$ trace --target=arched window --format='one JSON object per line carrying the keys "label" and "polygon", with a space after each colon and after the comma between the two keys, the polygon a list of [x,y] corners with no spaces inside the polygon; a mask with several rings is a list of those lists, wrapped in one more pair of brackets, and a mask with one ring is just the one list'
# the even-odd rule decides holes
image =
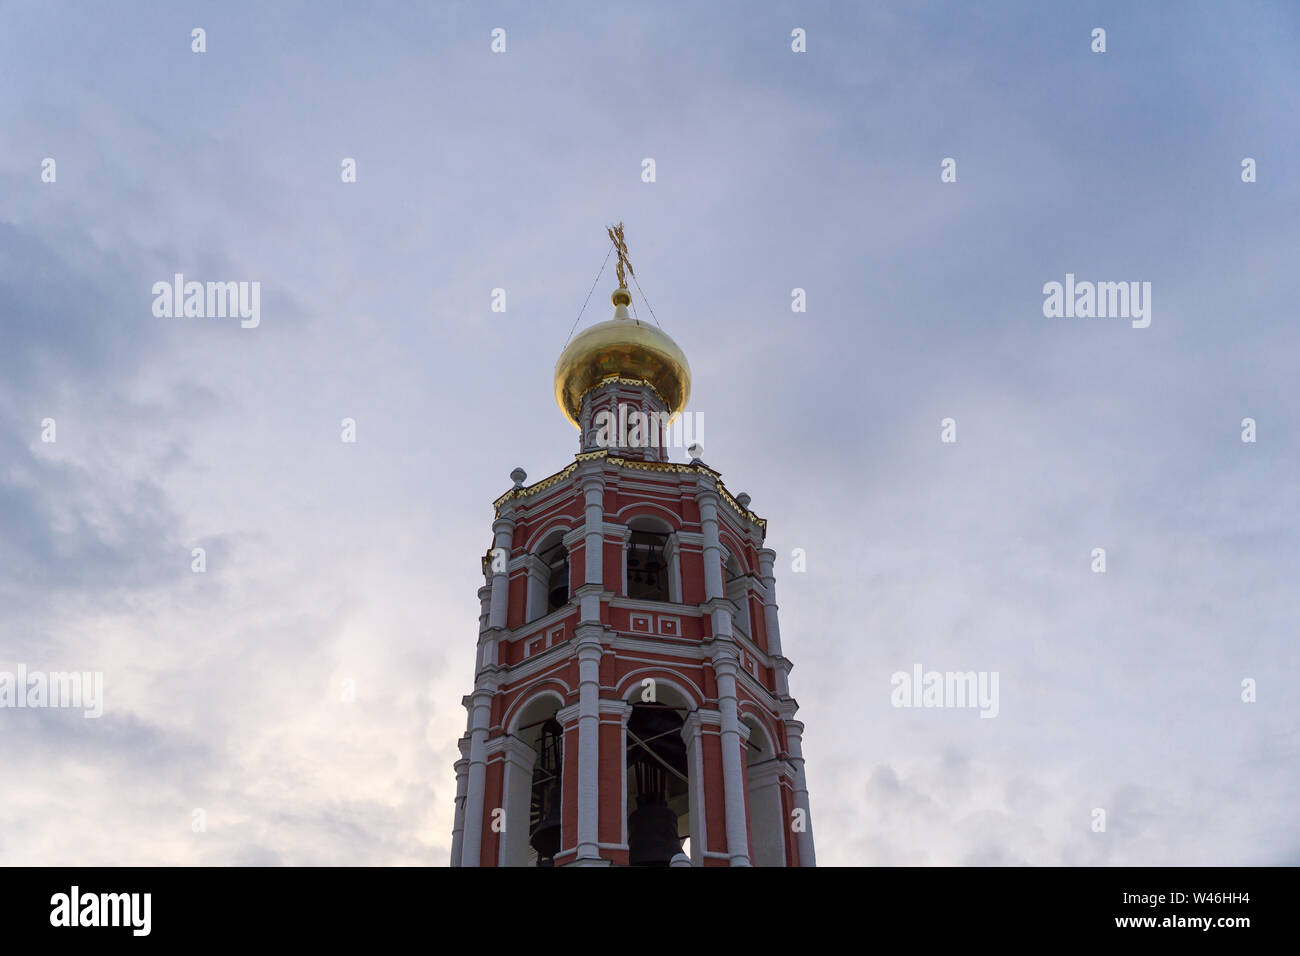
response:
{"label": "arched window", "polygon": [[628,545],[628,596],[645,600],[666,601],[668,597],[668,576],[665,550],[668,534],[648,531],[635,531],[630,535]]}
{"label": "arched window", "polygon": [[625,546],[625,593],[628,597],[642,600],[672,602],[680,602],[680,582],[675,535],[666,523],[646,516],[638,516],[629,522],[629,532]]}
{"label": "arched window", "polygon": [[570,574],[568,550],[563,542],[565,528],[556,528],[545,536],[532,553],[527,556],[528,584],[526,620],[530,622],[562,608],[569,603],[570,589]]}

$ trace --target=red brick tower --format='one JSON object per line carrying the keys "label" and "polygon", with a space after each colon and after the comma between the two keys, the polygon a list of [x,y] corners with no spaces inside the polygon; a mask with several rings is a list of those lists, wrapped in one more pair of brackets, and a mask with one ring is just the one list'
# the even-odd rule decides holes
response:
{"label": "red brick tower", "polygon": [[485,558],[474,692],[465,698],[469,724],[461,742],[451,865],[582,865],[811,866],[815,861],[797,706],[788,689],[789,661],[782,655],[771,550],[764,547],[765,523],[696,456],[687,465],[669,462],[666,448],[683,431],[691,377],[685,356],[667,335],[630,317],[622,227],[610,232],[619,254],[614,318],[584,330],[566,347],[556,367],[556,401],[581,433],[579,452],[565,469],[529,486],[522,468],[512,473],[515,485],[495,502],[494,543]]}

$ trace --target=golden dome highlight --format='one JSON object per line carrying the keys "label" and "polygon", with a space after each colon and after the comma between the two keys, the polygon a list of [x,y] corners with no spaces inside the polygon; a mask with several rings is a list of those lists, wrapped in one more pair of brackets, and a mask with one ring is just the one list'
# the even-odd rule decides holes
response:
{"label": "golden dome highlight", "polygon": [[578,428],[581,402],[585,393],[607,379],[618,378],[639,380],[654,388],[674,416],[685,408],[690,396],[691,380],[689,364],[683,352],[665,332],[631,317],[626,310],[632,299],[626,288],[618,288],[611,297],[615,310],[614,318],[587,328],[575,337],[563,351],[555,365],[555,395],[557,403],[570,421]]}

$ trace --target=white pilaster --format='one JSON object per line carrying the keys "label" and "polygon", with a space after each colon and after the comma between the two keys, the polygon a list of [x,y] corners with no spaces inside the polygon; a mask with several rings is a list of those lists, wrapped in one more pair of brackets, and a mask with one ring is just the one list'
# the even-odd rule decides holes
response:
{"label": "white pilaster", "polygon": [[495,688],[480,686],[470,696],[471,718],[469,766],[466,796],[464,838],[462,865],[468,867],[480,866],[481,856],[486,774],[486,750],[490,719],[491,701]]}
{"label": "white pilaster", "polygon": [[578,742],[579,746],[578,787],[577,861],[598,859],[599,774],[599,668],[602,652],[600,641],[588,633],[580,637],[577,652],[579,667]]}
{"label": "white pilaster", "polygon": [[549,609],[549,599],[550,567],[537,556],[531,554],[525,556],[522,563],[527,576],[525,622],[531,622],[547,614]]}
{"label": "white pilaster", "polygon": [[713,665],[717,679],[721,734],[727,849],[731,866],[750,866],[750,861],[746,823],[746,800],[741,749],[743,743],[737,708],[736,677],[739,667],[732,650],[728,647],[714,654]]}
{"label": "white pilaster", "polygon": [[705,822],[707,812],[704,782],[704,762],[703,729],[706,724],[720,727],[721,719],[718,711],[705,708],[699,708],[687,715],[683,728],[683,734],[686,744],[689,787],[688,792],[688,804],[690,819],[691,862],[693,866],[702,866],[706,856],[707,844],[707,832]]}
{"label": "white pilaster", "polygon": [[508,566],[510,553],[512,548],[515,525],[513,518],[502,516],[493,521],[494,541],[494,551],[505,551],[506,561],[501,562],[491,559],[489,565],[492,575],[489,620],[489,628],[504,628],[507,622],[509,578]]}
{"label": "white pilaster", "polygon": [[604,481],[601,474],[595,473],[585,477],[582,481],[585,505],[585,531],[584,584],[601,585],[603,580],[603,536],[604,516],[603,505]]}
{"label": "white pilaster", "polygon": [[706,600],[726,597],[722,574],[722,550],[719,537],[718,508],[720,498],[715,489],[712,479],[706,477],[702,479],[697,496],[701,517]]}
{"label": "white pilaster", "polygon": [[465,808],[468,783],[468,777],[470,740],[467,735],[460,740],[459,748],[463,757],[454,764],[456,776],[455,810],[450,863],[451,867],[460,867],[462,863],[466,809]]}
{"label": "white pilaster", "polygon": [[479,632],[481,636],[489,627],[490,605],[492,588],[486,584],[479,588],[477,594],[480,601]]}
{"label": "white pilaster", "polygon": [[502,737],[501,750],[505,759],[503,788],[506,829],[499,844],[499,866],[526,866],[529,858],[529,835],[533,772],[536,759],[536,751],[517,736]]}
{"label": "white pilaster", "polygon": [[773,550],[764,548],[759,551],[760,574],[764,587],[763,608],[765,627],[767,638],[767,653],[774,659],[777,696],[789,696],[788,675],[788,667],[782,652],[774,571],[774,563],[776,554]]}
{"label": "white pilaster", "polygon": [[[787,718],[785,722],[789,759],[795,770],[794,802],[796,807],[803,810],[805,830],[795,834],[799,853],[799,866],[804,867],[812,867],[816,865],[809,798],[806,781],[802,748],[802,735],[805,727],[802,722]],[[790,825],[792,821],[786,821],[786,826]]]}
{"label": "white pilaster", "polygon": [[494,550],[499,549],[505,552],[508,560],[499,563],[489,556],[489,568],[491,572],[491,591],[489,603],[488,629],[480,635],[480,655],[476,667],[476,673],[497,664],[498,635],[507,627],[509,592],[508,558],[513,545],[515,522],[510,515],[499,517],[493,522],[494,540]]}

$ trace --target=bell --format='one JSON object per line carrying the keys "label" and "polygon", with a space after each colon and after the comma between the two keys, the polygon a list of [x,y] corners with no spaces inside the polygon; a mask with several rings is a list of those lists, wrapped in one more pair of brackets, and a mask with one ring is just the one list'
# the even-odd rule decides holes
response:
{"label": "bell", "polygon": [[539,867],[554,866],[554,857],[560,848],[561,826],[561,797],[559,783],[556,781],[541,791],[540,810],[541,818],[530,828],[530,844],[537,853]]}
{"label": "bell", "polygon": [[551,590],[548,600],[550,608],[558,608],[568,603],[568,589],[567,585],[562,585]]}
{"label": "bell", "polygon": [[662,794],[638,795],[636,809],[628,817],[629,866],[667,867],[674,856],[681,852],[681,841],[678,836],[678,817],[667,805]]}
{"label": "bell", "polygon": [[681,852],[677,813],[669,807],[669,774],[686,775],[685,745],[680,733],[681,719],[669,708],[653,704],[634,705],[628,724],[628,732],[646,744],[629,751],[629,768],[636,781],[636,808],[628,815],[629,866],[667,867],[674,856]]}
{"label": "bell", "polygon": [[529,830],[529,844],[537,853],[539,867],[554,867],[554,856],[560,850],[561,824],[561,779],[563,728],[553,716],[543,725],[539,738],[539,752],[535,763],[530,816],[533,821]]}

